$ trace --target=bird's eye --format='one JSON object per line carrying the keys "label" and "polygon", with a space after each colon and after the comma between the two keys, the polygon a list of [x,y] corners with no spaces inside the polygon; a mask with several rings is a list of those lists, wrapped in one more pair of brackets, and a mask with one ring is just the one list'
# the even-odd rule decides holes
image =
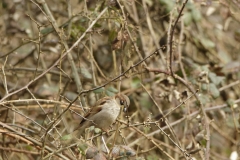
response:
{"label": "bird's eye", "polygon": [[120,100],[120,105],[124,105],[124,101],[122,100]]}

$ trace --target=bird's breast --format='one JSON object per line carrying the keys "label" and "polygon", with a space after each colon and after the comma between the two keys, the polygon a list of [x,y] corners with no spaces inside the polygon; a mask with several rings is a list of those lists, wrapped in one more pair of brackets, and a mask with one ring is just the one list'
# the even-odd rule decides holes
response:
{"label": "bird's breast", "polygon": [[120,107],[116,101],[110,101],[108,105],[108,109],[106,111],[108,112],[109,116],[110,116],[114,119],[116,120],[119,115],[121,107]]}

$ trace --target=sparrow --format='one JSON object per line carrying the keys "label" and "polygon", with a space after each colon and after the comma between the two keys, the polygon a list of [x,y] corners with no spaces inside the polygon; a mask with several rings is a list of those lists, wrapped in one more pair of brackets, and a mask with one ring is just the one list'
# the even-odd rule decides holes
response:
{"label": "sparrow", "polygon": [[121,113],[121,109],[123,109],[124,112],[127,112],[127,110],[130,104],[130,100],[129,99],[126,95],[122,94],[118,94],[113,97],[105,97],[96,102],[95,106],[87,113],[84,116],[79,125],[75,130],[75,131],[79,131],[76,133],[82,135],[85,131],[85,129],[91,126],[94,126],[101,129],[103,131],[107,131],[110,126],[114,123],[120,114]]}

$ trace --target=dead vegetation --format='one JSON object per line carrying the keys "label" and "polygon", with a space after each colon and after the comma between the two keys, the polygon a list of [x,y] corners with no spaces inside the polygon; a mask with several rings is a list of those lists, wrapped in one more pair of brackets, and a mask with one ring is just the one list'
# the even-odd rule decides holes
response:
{"label": "dead vegetation", "polygon": [[[0,98],[0,134],[0,151],[1,159],[131,159],[145,159],[149,160],[162,159],[226,159],[237,160],[240,153],[239,144],[239,138],[240,66],[240,45],[239,14],[240,2],[236,0],[203,1],[195,0],[170,1],[166,0],[144,0],[140,1],[128,0],[91,0],[87,1],[79,0],[54,0],[48,1],[42,0],[2,1],[0,24],[1,37],[0,64]],[[90,128],[89,132],[85,138],[65,143],[70,137],[66,136],[78,125],[81,117],[96,101],[104,96],[112,96],[119,92],[129,95],[131,104],[127,114],[121,114],[118,120],[110,129],[109,133],[101,134],[98,129]]]}

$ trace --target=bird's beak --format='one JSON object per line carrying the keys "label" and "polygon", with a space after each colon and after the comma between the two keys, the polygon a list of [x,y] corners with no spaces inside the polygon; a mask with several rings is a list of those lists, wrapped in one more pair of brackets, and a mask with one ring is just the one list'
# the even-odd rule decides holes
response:
{"label": "bird's beak", "polygon": [[130,106],[130,101],[128,97],[129,96],[124,95],[123,96],[125,100],[123,111],[123,112],[127,112],[128,110],[129,104]]}
{"label": "bird's beak", "polygon": [[126,104],[124,104],[124,106],[123,111],[126,112],[128,111],[128,107],[130,107]]}

